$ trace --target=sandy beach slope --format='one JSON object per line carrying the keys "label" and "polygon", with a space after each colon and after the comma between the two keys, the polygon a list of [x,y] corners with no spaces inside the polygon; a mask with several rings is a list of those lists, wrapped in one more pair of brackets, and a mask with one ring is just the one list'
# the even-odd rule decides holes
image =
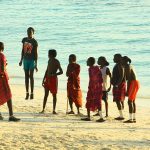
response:
{"label": "sandy beach slope", "polygon": [[[4,116],[4,120],[0,122],[0,150],[38,150],[49,150],[53,149],[70,150],[97,150],[135,150],[139,149],[146,150],[150,149],[150,106],[139,106],[146,101],[138,98],[137,100],[138,104],[137,109],[137,124],[125,124],[121,122],[115,120],[112,118],[117,117],[118,113],[115,103],[112,102],[112,96],[109,97],[109,113],[110,117],[103,123],[96,123],[95,121],[99,117],[93,117],[91,122],[84,122],[79,119],[82,117],[75,115],[66,115],[66,91],[59,91],[58,95],[58,99],[57,108],[58,115],[52,115],[52,97],[50,94],[48,101],[45,114],[40,114],[37,112],[41,111],[43,98],[43,88],[35,87],[35,99],[26,101],[24,98],[25,94],[25,90],[24,86],[20,85],[12,85],[14,113],[17,117],[21,118],[21,122],[15,123],[8,122],[7,105],[1,106],[0,110]],[[124,114],[127,120],[128,118],[128,111],[127,102],[126,100]],[[84,104],[81,112],[86,115],[85,102],[85,93],[84,95]]]}

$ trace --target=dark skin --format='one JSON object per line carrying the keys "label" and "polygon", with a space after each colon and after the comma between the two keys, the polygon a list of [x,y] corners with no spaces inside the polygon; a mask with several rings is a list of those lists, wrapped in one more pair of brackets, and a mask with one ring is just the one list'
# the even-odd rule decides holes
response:
{"label": "dark skin", "polygon": [[[70,96],[69,98],[68,96],[69,102],[69,103],[71,111],[68,113],[73,114],[74,114],[73,107],[73,101]],[[71,76],[69,75],[74,71],[70,69],[72,68],[67,68],[66,75],[67,77]],[[76,63],[76,61],[71,58],[73,57],[69,57],[69,64]],[[79,115],[80,113],[79,108],[77,105],[77,111]],[[79,75],[78,73],[77,76]]]}
{"label": "dark skin", "polygon": [[[91,67],[92,66],[94,65],[88,58],[87,62],[87,66]],[[87,114],[89,121],[90,119],[90,109],[87,109]],[[101,111],[101,105],[98,109],[98,111]]]}
{"label": "dark skin", "polygon": [[[49,74],[50,72],[49,76],[57,76],[63,74],[63,71],[58,60],[56,59],[54,58],[56,57],[50,56],[49,57],[49,61],[50,59],[49,63],[50,62],[48,66],[47,65],[47,69],[46,71],[43,79],[42,86],[44,87],[44,82],[45,84],[46,77],[48,73],[48,68],[49,70]],[[43,108],[41,112],[42,113],[44,113],[45,108],[47,101],[47,99],[49,95],[49,90],[46,88],[43,89],[45,89],[45,93],[43,103]],[[56,110],[55,112],[56,106],[57,98],[56,94],[52,94],[53,96],[53,114],[56,114]]]}
{"label": "dark skin", "polygon": [[[98,66],[99,64],[101,68],[105,67],[105,62],[103,60],[99,59],[98,60]],[[105,107],[106,113],[106,117],[108,117],[108,103],[109,102],[105,101]],[[111,73],[109,69],[110,68],[107,68],[106,73],[109,77],[111,80]],[[110,86],[107,91],[108,93],[111,89],[111,83]]]}
{"label": "dark skin", "polygon": [[[127,83],[127,91],[126,96],[128,96],[129,87],[132,80],[136,80],[136,76],[134,71],[132,67],[127,63],[129,62],[123,61],[123,64],[125,68]],[[133,100],[133,101],[129,99],[128,102],[129,109],[129,113],[136,113],[136,107],[135,100]]]}
{"label": "dark skin", "polygon": [[[12,100],[11,99],[7,101],[7,104],[9,112],[9,116],[12,117],[13,117],[13,111],[12,104]],[[5,75],[4,71],[5,73],[5,69],[4,62],[2,62],[2,67],[1,65],[2,73],[0,75],[2,78],[5,78],[4,73]],[[0,46],[0,53],[4,51],[4,44],[1,48]]]}
{"label": "dark skin", "polygon": [[[34,89],[34,69],[32,70],[24,70],[25,74],[25,81],[26,93],[29,93],[29,81],[30,79],[31,93],[33,93]],[[36,73],[38,71],[37,64],[38,53],[37,52],[37,46],[35,49],[35,67]],[[21,59],[19,63],[19,66],[22,66],[22,64],[24,56],[24,45],[22,45],[22,48]],[[32,30],[28,30],[27,33],[29,39],[32,39],[34,34]]]}
{"label": "dark skin", "polygon": [[[117,80],[114,76],[113,79],[113,81],[111,81],[114,87],[115,88],[119,88],[117,87],[120,83],[121,84],[122,81],[124,77],[124,71],[123,67],[121,63],[121,58],[116,56],[114,56],[114,61],[116,64],[115,68],[116,66],[118,68],[119,76],[119,80],[117,77]],[[120,110],[124,109],[124,103],[120,101],[116,101],[116,103],[118,110]]]}

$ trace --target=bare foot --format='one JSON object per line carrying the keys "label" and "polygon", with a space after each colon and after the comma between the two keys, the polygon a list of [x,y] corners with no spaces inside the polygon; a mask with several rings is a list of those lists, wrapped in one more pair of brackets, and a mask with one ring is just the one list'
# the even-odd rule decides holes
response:
{"label": "bare foot", "polygon": [[43,110],[40,112],[38,113],[44,114],[44,110]]}
{"label": "bare foot", "polygon": [[54,115],[58,115],[57,114],[54,110],[53,113]]}

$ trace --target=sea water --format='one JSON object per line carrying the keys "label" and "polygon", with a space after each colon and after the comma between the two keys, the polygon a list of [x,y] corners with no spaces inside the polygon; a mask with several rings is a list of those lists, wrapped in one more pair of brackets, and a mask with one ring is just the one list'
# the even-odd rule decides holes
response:
{"label": "sea water", "polygon": [[0,0],[0,41],[5,42],[5,52],[8,62],[8,70],[10,77],[10,84],[24,84],[24,73],[23,68],[18,65],[20,60],[22,47],[22,38],[27,36],[26,33],[27,28],[31,26],[35,28],[35,38],[38,42],[38,54],[39,52],[38,67],[39,71],[35,75],[35,85],[41,87],[43,77],[47,66],[48,58],[48,50],[53,48],[57,50],[58,55],[57,56],[60,62],[64,72],[64,74],[59,77],[59,90],[66,90],[66,83],[67,79],[65,74],[68,63],[68,56],[73,53],[77,55],[77,61],[81,66],[81,87],[83,92],[86,92],[88,87],[88,68],[86,65],[86,61],[88,57],[95,57],[96,59],[101,56],[105,56],[110,63],[110,69],[111,71],[114,65],[113,60],[114,53],[120,53],[124,56],[126,55],[132,59],[132,63],[136,70],[140,84],[140,90],[138,94],[139,97],[150,98],[150,91],[149,93],[150,86],[150,31],[150,0],[75,0],[4,0]]}

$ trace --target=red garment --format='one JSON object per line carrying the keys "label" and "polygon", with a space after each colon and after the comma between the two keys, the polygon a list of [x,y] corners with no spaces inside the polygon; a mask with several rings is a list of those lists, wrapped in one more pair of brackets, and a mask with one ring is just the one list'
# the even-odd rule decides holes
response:
{"label": "red garment", "polygon": [[74,102],[77,107],[82,107],[82,93],[80,87],[80,80],[79,76],[80,70],[80,66],[78,64],[74,63],[70,64],[69,64],[67,68],[68,79],[67,86],[67,94],[68,98],[69,98]]}
{"label": "red garment", "polygon": [[86,104],[86,108],[92,110],[90,111],[94,111],[100,108],[101,108],[102,92],[102,85],[103,81],[101,72],[98,66],[91,66],[89,69],[89,83],[87,95],[86,101],[87,100]]}
{"label": "red garment", "polygon": [[[3,53],[0,53],[0,105],[2,105],[12,98],[12,96],[8,81],[8,76],[6,71],[6,67],[7,63],[6,62],[6,58]],[[4,73],[2,69],[3,66],[1,65],[4,65]]]}
{"label": "red garment", "polygon": [[119,85],[117,86],[119,87],[113,87],[113,101],[124,101],[125,99],[126,88],[126,84],[127,83],[123,82]]}
{"label": "red garment", "polygon": [[58,84],[58,80],[57,76],[53,76],[49,77],[46,77],[46,80],[44,84],[44,88],[45,88],[49,90],[51,90],[49,91],[53,94],[57,94]]}
{"label": "red garment", "polygon": [[137,93],[139,89],[140,85],[138,80],[132,80],[129,87],[128,97],[129,101],[135,101]]}

